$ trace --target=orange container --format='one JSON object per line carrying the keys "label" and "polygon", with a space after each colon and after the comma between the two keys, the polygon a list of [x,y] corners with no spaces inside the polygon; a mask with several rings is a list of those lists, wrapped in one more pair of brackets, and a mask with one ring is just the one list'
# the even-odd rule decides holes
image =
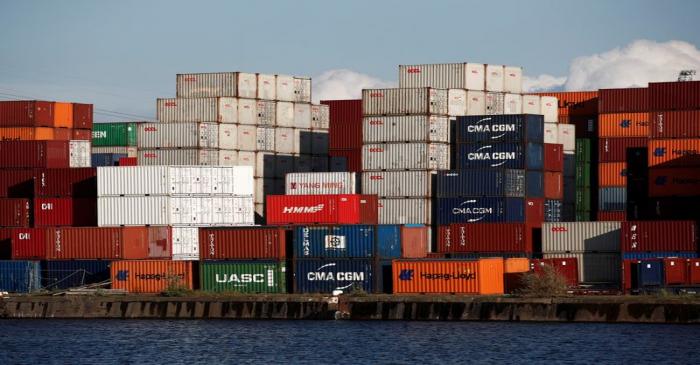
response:
{"label": "orange container", "polygon": [[599,114],[599,137],[648,137],[650,133],[649,113],[617,113],[613,114]]}
{"label": "orange container", "polygon": [[648,162],[649,166],[667,167],[691,167],[700,166],[700,139],[655,139],[648,142]]}
{"label": "orange container", "polygon": [[545,199],[559,200],[563,199],[563,173],[559,172],[544,172],[544,195]]}
{"label": "orange container", "polygon": [[393,282],[394,293],[398,294],[405,293],[433,293],[478,294],[482,295],[491,294],[504,294],[504,265],[502,257],[475,260],[394,260],[392,264]]}
{"label": "orange container", "polygon": [[188,261],[144,260],[126,260],[122,261],[112,261],[111,270],[112,289],[122,289],[132,293],[159,293],[170,287],[178,286],[193,290],[193,283],[192,262]]}
{"label": "orange container", "polygon": [[36,141],[49,140],[70,140],[72,136],[72,130],[65,128],[35,127],[37,128],[25,127],[8,127],[6,128],[0,128],[0,140],[22,140],[27,141],[32,140]]}
{"label": "orange container", "polygon": [[599,163],[598,183],[600,187],[626,187],[626,162],[614,162],[610,163]]}
{"label": "orange container", "polygon": [[71,103],[54,102],[54,126],[59,127],[72,128],[73,124],[73,104]]}
{"label": "orange container", "polygon": [[530,260],[526,258],[505,258],[504,261],[504,273],[522,273],[530,271]]}

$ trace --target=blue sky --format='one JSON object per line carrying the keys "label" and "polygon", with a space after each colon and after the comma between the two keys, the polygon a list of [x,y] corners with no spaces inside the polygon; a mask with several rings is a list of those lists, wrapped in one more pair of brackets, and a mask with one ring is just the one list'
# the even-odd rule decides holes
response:
{"label": "blue sky", "polygon": [[[527,75],[535,76],[545,74],[565,78],[570,72],[571,61],[578,57],[600,54],[642,39],[658,42],[680,40],[696,47],[700,44],[700,28],[697,24],[700,1],[420,1],[121,1],[0,1],[0,98],[11,98],[15,95],[58,100],[72,100],[95,103],[97,108],[151,118],[155,117],[155,98],[174,96],[175,74],[184,72],[245,71],[318,76],[329,70],[346,69],[380,80],[396,81],[398,64],[467,61],[521,65]],[[129,116],[108,115],[104,112],[97,115],[98,120],[124,119]]]}

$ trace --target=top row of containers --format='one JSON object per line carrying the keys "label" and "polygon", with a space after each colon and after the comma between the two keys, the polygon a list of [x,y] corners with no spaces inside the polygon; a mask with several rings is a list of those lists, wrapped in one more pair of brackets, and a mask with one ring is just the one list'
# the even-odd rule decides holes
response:
{"label": "top row of containers", "polygon": [[629,113],[637,112],[644,113],[651,111],[692,110],[700,109],[700,81],[691,81],[687,82],[671,82],[649,83],[649,87],[639,88],[599,89],[598,110],[599,114],[612,113],[620,113],[624,112]]}
{"label": "top row of containers", "polygon": [[298,77],[292,76],[237,72],[220,72],[218,73],[206,73],[178,74],[176,78],[176,94],[178,98],[223,97],[232,97],[297,102],[311,102],[311,79],[307,77]]}
{"label": "top row of containers", "polygon": [[446,89],[451,88],[497,92],[522,93],[522,68],[514,66],[488,65],[477,63],[450,63],[446,64],[399,65],[399,88],[433,87]]}
{"label": "top row of containers", "polygon": [[84,104],[43,101],[4,101],[0,103],[0,127],[50,127],[84,129],[91,129],[93,124],[93,104]]}

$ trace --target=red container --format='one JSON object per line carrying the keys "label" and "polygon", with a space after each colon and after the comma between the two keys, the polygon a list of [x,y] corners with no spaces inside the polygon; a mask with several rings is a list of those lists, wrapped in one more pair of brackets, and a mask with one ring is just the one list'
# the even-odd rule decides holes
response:
{"label": "red container", "polygon": [[558,99],[559,107],[559,116],[580,115],[593,115],[598,113],[598,91],[571,91],[569,92],[554,92],[536,93],[536,95],[545,96],[553,96]]}
{"label": "red container", "polygon": [[92,131],[89,129],[73,129],[72,131],[72,135],[71,139],[76,140],[91,140],[92,136]]}
{"label": "red container", "polygon": [[361,149],[362,145],[362,99],[355,100],[325,100],[320,103],[329,106],[329,149]]}
{"label": "red container", "polygon": [[438,230],[438,252],[444,253],[467,252],[487,252],[491,253],[510,252],[521,252],[532,253],[533,247],[531,230],[525,224],[513,223],[471,223],[469,224],[453,224],[449,226],[440,226]]}
{"label": "red container", "polygon": [[361,172],[362,168],[361,149],[354,149],[352,150],[329,150],[329,156],[334,157],[342,157],[346,158],[347,162],[347,172]]}
{"label": "red container", "polygon": [[680,168],[649,168],[649,196],[654,197],[665,197],[676,196],[680,197],[687,196],[697,196],[700,189],[700,168],[678,167]]}
{"label": "red container", "polygon": [[622,222],[621,231],[621,252],[667,252],[698,251],[697,226],[694,221],[630,221],[628,222]]}
{"label": "red container", "polygon": [[47,250],[46,229],[42,228],[16,228],[11,230],[11,237],[12,259],[17,260],[42,260],[46,258]]}
{"label": "red container", "polygon": [[73,119],[72,128],[78,129],[82,129],[91,130],[93,125],[93,104],[85,104],[73,103]]}
{"label": "red container", "polygon": [[34,171],[26,169],[24,170],[0,170],[0,197],[23,198],[32,196],[34,187],[33,181],[34,179]]}
{"label": "red container", "polygon": [[578,286],[578,264],[576,258],[553,258],[551,259],[535,259],[531,260],[531,264],[532,270],[536,273],[542,272],[542,266],[551,266],[561,273],[566,279],[567,284],[571,287],[575,287]]}
{"label": "red container", "polygon": [[66,168],[70,167],[70,153],[68,141],[0,141],[0,167],[7,168]]}
{"label": "red container", "polygon": [[73,225],[73,216],[74,210],[73,203],[73,199],[69,198],[36,198],[34,201],[34,227],[61,226],[69,226]]}
{"label": "red container", "polygon": [[626,151],[628,148],[647,147],[648,139],[641,137],[636,138],[602,138],[599,140],[598,153],[599,162],[626,162]]}
{"label": "red container", "polygon": [[266,218],[268,224],[374,224],[378,224],[378,200],[376,195],[266,195]]}
{"label": "red container", "polygon": [[630,259],[622,259],[621,280],[621,288],[624,293],[630,293],[632,286],[632,265],[640,261],[631,259]]}
{"label": "red container", "polygon": [[597,214],[597,221],[612,221],[616,222],[625,221],[626,219],[626,211],[598,211]]}
{"label": "red container", "polygon": [[46,245],[47,259],[63,260],[70,259],[150,259],[161,258],[170,259],[172,252],[172,246],[171,231],[169,227],[92,227],[86,228],[64,227],[46,228]]}
{"label": "red container", "polygon": [[426,257],[431,245],[431,229],[427,226],[407,226],[403,225],[401,228],[401,242],[402,258],[424,258]]}
{"label": "red container", "polygon": [[648,88],[623,88],[619,89],[599,89],[598,114],[609,113],[642,112],[649,112],[649,106],[648,97],[649,95]]}
{"label": "red container", "polygon": [[35,170],[34,197],[96,197],[97,182],[96,173],[96,168],[61,168],[59,169],[39,169]]}
{"label": "red container", "polygon": [[700,138],[700,110],[686,110],[682,111],[654,111],[649,113],[649,118],[651,125],[651,138]]}
{"label": "red container", "polygon": [[7,127],[54,127],[54,122],[53,103],[44,101],[2,101],[0,104],[0,126]]}
{"label": "red container", "polygon": [[0,227],[29,227],[31,220],[31,207],[30,200],[26,199],[0,199]]}
{"label": "red container", "polygon": [[688,267],[688,281],[690,285],[700,285],[700,258],[695,258],[687,260]]}
{"label": "red container", "polygon": [[276,227],[253,227],[249,228],[199,228],[200,260],[240,260],[263,259],[283,260],[286,256],[286,237],[287,229]]}
{"label": "red container", "polygon": [[700,138],[692,139],[654,139],[649,141],[648,148],[648,162],[649,166],[668,167],[687,167],[696,166],[700,167]]}
{"label": "red container", "polygon": [[649,96],[650,110],[658,111],[659,110],[689,110],[700,109],[700,81],[691,81],[687,82],[671,82],[649,83]]}
{"label": "red container", "polygon": [[563,171],[564,162],[563,145],[561,144],[544,144],[544,167],[545,171],[559,172]]}
{"label": "red container", "polygon": [[664,283],[667,285],[688,285],[688,264],[687,259],[681,258],[666,258],[662,259],[664,267]]}
{"label": "red container", "polygon": [[121,157],[118,162],[119,166],[136,166],[138,165],[138,161],[137,157]]}
{"label": "red container", "polygon": [[627,166],[626,162],[614,162],[612,163],[600,163],[598,166],[598,187],[625,187],[627,184]]}
{"label": "red container", "polygon": [[525,223],[531,227],[537,228],[541,228],[542,224],[545,219],[544,198],[527,198],[525,201]]}
{"label": "red container", "polygon": [[544,172],[544,193],[545,199],[558,200],[563,200],[563,173],[559,172]]}

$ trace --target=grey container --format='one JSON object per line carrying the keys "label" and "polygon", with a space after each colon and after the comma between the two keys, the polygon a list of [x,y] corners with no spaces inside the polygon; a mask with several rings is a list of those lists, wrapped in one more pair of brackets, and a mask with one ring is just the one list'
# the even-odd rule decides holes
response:
{"label": "grey container", "polygon": [[450,143],[450,126],[448,117],[431,115],[409,115],[407,116],[383,116],[363,117],[362,134],[364,143],[397,142],[435,142]]}
{"label": "grey container", "polygon": [[362,170],[367,171],[398,170],[445,170],[450,168],[450,152],[448,144],[425,143],[387,143],[385,144],[367,144],[362,147]]}
{"label": "grey container", "polygon": [[559,222],[557,223],[543,223],[542,228],[542,252],[547,253],[588,252],[619,252],[620,248],[620,236],[621,222]]}
{"label": "grey container", "polygon": [[376,172],[364,172],[362,175],[362,190],[363,194],[377,195],[380,197],[413,197],[430,198],[432,195],[432,184],[435,174],[428,171],[378,171]]}
{"label": "grey container", "polygon": [[485,97],[486,103],[486,115],[500,115],[504,114],[505,98],[505,94],[500,92],[487,92]]}
{"label": "grey container", "polygon": [[446,63],[444,64],[435,64],[399,65],[399,88],[421,87],[450,88],[476,90],[485,90],[485,65],[477,63]]}
{"label": "grey container", "polygon": [[311,107],[311,128],[325,130],[329,129],[330,119],[330,109],[329,105],[321,104],[322,105],[312,104]]}
{"label": "grey container", "polygon": [[200,73],[178,74],[176,77],[176,94],[178,98],[195,98],[218,97],[233,97],[256,98],[257,88],[256,73],[227,72],[218,72],[216,73]]}
{"label": "grey container", "polygon": [[140,123],[138,126],[138,140],[137,144],[139,149],[144,148],[219,148],[219,126],[215,123]]}
{"label": "grey container", "polygon": [[572,257],[577,259],[579,282],[583,284],[588,284],[619,285],[621,276],[621,257],[619,253],[591,253],[578,252],[574,253],[558,253],[552,254],[544,253],[543,258],[567,258]]}
{"label": "grey container", "polygon": [[159,122],[170,123],[203,122],[238,123],[238,99],[229,97],[222,98],[169,98],[157,99],[157,118]]}
{"label": "grey container", "polygon": [[430,225],[432,222],[432,205],[430,199],[418,198],[405,199],[403,198],[387,199],[379,199],[378,208],[379,224],[417,224]]}
{"label": "grey container", "polygon": [[138,151],[137,147],[94,147],[93,145],[91,152],[94,154],[124,154],[128,157],[138,157]]}
{"label": "grey container", "polygon": [[219,151],[215,149],[143,149],[138,151],[138,165],[219,165]]}
{"label": "grey container", "polygon": [[395,88],[391,89],[364,89],[362,92],[362,106],[363,114],[368,116],[375,115],[398,115],[421,114],[447,115],[448,111],[448,91],[445,89],[423,88],[414,88],[402,89]]}
{"label": "grey container", "polygon": [[607,187],[605,188],[600,188],[598,198],[599,210],[604,211],[626,211],[627,193],[627,189],[624,187]]}

